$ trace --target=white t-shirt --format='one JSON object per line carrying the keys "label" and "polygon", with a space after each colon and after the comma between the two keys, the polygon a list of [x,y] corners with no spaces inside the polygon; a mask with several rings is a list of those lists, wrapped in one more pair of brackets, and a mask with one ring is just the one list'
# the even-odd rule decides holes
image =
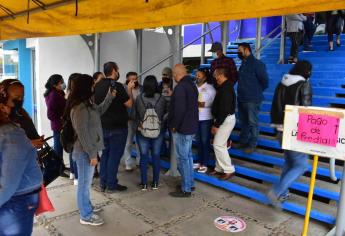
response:
{"label": "white t-shirt", "polygon": [[213,117],[211,113],[211,109],[216,93],[216,91],[212,84],[204,83],[201,87],[197,86],[199,94],[198,98],[198,102],[205,102],[205,107],[201,108],[199,106],[199,121],[209,120],[213,119]]}

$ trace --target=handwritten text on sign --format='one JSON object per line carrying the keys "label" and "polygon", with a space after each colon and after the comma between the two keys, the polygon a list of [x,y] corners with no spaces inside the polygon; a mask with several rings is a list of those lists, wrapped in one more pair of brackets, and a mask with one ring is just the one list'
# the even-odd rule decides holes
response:
{"label": "handwritten text on sign", "polygon": [[323,115],[312,114],[304,113],[300,113],[299,116],[298,129],[297,140],[326,146],[336,147],[337,142],[338,138],[339,128],[339,123],[340,121],[338,117]]}

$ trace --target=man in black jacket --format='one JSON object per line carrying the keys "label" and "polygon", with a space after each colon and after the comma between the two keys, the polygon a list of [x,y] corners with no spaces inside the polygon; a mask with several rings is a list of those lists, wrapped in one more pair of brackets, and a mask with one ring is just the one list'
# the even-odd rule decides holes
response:
{"label": "man in black jacket", "polygon": [[229,155],[227,145],[227,141],[235,125],[236,121],[235,114],[236,100],[236,96],[231,82],[227,77],[227,72],[225,68],[219,68],[215,70],[213,75],[219,87],[212,106],[212,114],[214,117],[214,124],[212,128],[212,134],[214,134],[214,140],[213,145],[216,158],[216,166],[214,171],[210,172],[211,175],[220,175],[220,180],[226,180],[232,177],[235,173],[235,169],[231,162],[231,159]]}
{"label": "man in black jacket", "polygon": [[177,64],[173,70],[173,75],[177,85],[174,90],[171,100],[169,112],[169,126],[173,135],[173,145],[175,145],[178,172],[180,172],[182,179],[182,183],[178,190],[178,191],[170,193],[171,196],[176,197],[191,197],[191,190],[195,188],[194,183],[193,156],[192,158],[192,144],[193,138],[197,131],[199,119],[198,114],[198,91],[190,76],[187,73],[185,66],[181,64]]}
{"label": "man in black jacket", "polygon": [[[273,124],[272,126],[276,127],[278,134],[278,138],[281,143],[281,138],[283,129],[284,113],[285,105],[311,106],[312,92],[309,80],[311,75],[312,65],[307,61],[298,61],[288,74],[284,75],[282,80],[278,85],[275,91],[271,111],[271,120]],[[270,199],[272,205],[276,207],[280,207],[280,202],[287,200],[289,193],[288,189],[292,184],[295,181],[308,169],[308,155],[306,154],[288,150],[284,150],[285,163],[284,164],[282,173],[279,182],[275,183],[268,194],[268,198]]]}
{"label": "man in black jacket", "polygon": [[102,103],[111,86],[116,91],[117,95],[105,113],[101,117],[103,132],[103,136],[105,148],[102,153],[100,164],[100,185],[94,188],[96,191],[105,192],[110,194],[119,191],[123,191],[127,190],[127,187],[119,184],[117,177],[118,170],[121,158],[124,152],[128,133],[128,115],[127,108],[131,108],[133,104],[133,96],[132,91],[135,86],[134,80],[128,83],[128,94],[121,83],[117,82],[120,75],[118,65],[114,62],[108,62],[104,64],[104,73],[106,78],[97,83],[95,87],[95,103],[98,104]]}

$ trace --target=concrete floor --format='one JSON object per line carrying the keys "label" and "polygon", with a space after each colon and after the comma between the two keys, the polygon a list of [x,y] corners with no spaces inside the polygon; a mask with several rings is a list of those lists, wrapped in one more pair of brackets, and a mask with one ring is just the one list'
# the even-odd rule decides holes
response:
{"label": "concrete floor", "polygon": [[[76,188],[71,181],[65,178],[59,178],[49,186],[48,193],[56,209],[55,212],[45,214],[39,217],[34,227],[33,236],[60,235],[69,236],[110,235],[120,236],[143,235],[159,236],[168,235],[178,235],[215,236],[232,234],[218,230],[213,223],[218,216],[235,216],[244,220],[247,225],[246,230],[235,235],[262,236],[285,236],[300,235],[304,219],[300,216],[276,210],[272,208],[208,185],[198,182],[196,191],[190,199],[177,199],[170,197],[168,193],[174,190],[175,186],[180,180],[162,175],[160,190],[142,192],[137,185],[139,181],[139,170],[130,173],[120,170],[119,175],[120,183],[129,186],[128,192],[112,194],[101,194],[92,190],[92,203],[105,208],[99,215],[107,222],[102,226],[95,227],[89,226],[84,226],[79,223],[79,214],[76,204]],[[330,230],[330,226],[324,225],[318,222],[311,221],[308,235],[317,236],[325,235]]]}

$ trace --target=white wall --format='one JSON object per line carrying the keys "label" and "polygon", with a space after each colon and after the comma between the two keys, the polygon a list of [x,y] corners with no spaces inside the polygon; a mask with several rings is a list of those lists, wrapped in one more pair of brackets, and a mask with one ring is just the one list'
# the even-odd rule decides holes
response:
{"label": "white wall", "polygon": [[134,31],[124,31],[118,32],[106,33],[102,34],[100,41],[100,70],[103,71],[103,64],[109,61],[113,61],[117,63],[119,67],[120,73],[120,81],[123,82],[125,81],[125,76],[128,71],[136,71],[137,65],[136,59],[137,55],[136,42],[136,37]]}
{"label": "white wall", "polygon": [[[143,34],[143,70],[151,66],[162,59],[170,54],[170,47],[168,38],[167,38],[165,33],[163,34],[150,31],[144,31]],[[164,67],[170,66],[169,61],[169,59],[149,72],[143,75],[143,76],[148,75],[155,75],[159,81],[160,79],[161,81],[161,72]]]}
{"label": "white wall", "polygon": [[[100,54],[101,70],[103,70],[103,64],[108,61],[114,61],[119,65],[120,71],[120,81],[124,83],[126,73],[130,71],[137,71],[137,45],[134,30],[129,31],[106,33],[102,34],[100,42]],[[169,54],[170,50],[169,42],[165,34],[158,33],[151,31],[143,31],[143,70],[144,70]],[[148,74],[152,74],[157,76],[157,79],[160,79],[162,70],[165,66],[169,66],[169,60],[147,73]]]}
{"label": "white wall", "polygon": [[68,37],[57,37],[33,39],[27,40],[27,47],[35,47],[36,53],[36,76],[37,108],[38,126],[37,128],[40,134],[43,134],[47,137],[51,135],[50,123],[47,117],[47,109],[43,95],[45,91],[45,84],[51,74],[61,74],[67,83],[69,75],[76,72],[83,73],[92,74],[94,65],[92,56],[86,44],[80,36],[70,36]]}
{"label": "white wall", "polygon": [[[57,37],[45,38],[27,39],[27,47],[36,49],[36,75],[37,111],[38,123],[37,128],[40,134],[44,134],[47,137],[51,135],[50,123],[47,117],[47,109],[43,95],[45,91],[45,84],[50,75],[57,73],[62,75],[65,79],[66,84],[69,75],[76,72],[83,73],[92,74],[94,66],[93,59],[89,49],[83,39],[79,36],[70,36],[66,37]],[[102,34],[100,41],[100,70],[103,71],[103,64],[108,61],[114,61],[119,65],[120,71],[120,81],[124,82],[127,71],[137,71],[137,49],[135,32],[132,30],[130,31],[107,33]],[[169,54],[170,48],[168,40],[164,34],[153,32],[143,31],[143,70]],[[159,81],[161,77],[161,71],[165,66],[169,66],[169,60],[148,73],[156,76]]]}

